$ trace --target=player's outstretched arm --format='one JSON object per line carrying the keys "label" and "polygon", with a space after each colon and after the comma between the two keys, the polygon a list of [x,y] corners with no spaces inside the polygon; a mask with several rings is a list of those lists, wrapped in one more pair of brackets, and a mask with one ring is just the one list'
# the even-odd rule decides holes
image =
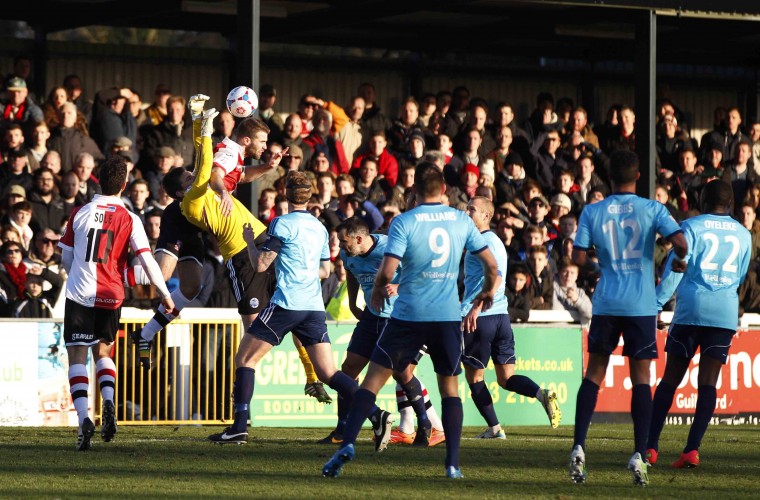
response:
{"label": "player's outstretched arm", "polygon": [[288,156],[288,149],[287,147],[280,152],[274,153],[270,156],[269,162],[265,164],[261,164],[253,166],[247,166],[244,171],[243,175],[238,183],[246,183],[251,182],[256,179],[277,168],[284,156]]}
{"label": "player's outstretched arm", "polygon": [[148,251],[138,253],[138,257],[147,276],[150,283],[156,287],[162,297],[162,303],[166,308],[167,312],[171,314],[174,309],[174,305],[171,298],[171,295],[164,281],[162,272],[153,255]]}

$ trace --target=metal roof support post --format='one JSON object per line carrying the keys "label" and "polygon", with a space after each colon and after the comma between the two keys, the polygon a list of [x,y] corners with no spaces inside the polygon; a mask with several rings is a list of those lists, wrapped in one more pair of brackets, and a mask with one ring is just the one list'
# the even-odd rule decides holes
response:
{"label": "metal roof support post", "polygon": [[[232,75],[234,80],[228,90],[240,85],[248,86],[258,93],[259,88],[260,38],[260,22],[261,0],[237,0],[237,9],[236,55],[233,59]],[[256,206],[259,193],[258,182],[240,185],[237,195],[241,202],[255,214],[259,213]]]}
{"label": "metal roof support post", "polygon": [[636,144],[636,149],[640,159],[640,177],[637,187],[638,194],[643,197],[653,199],[656,177],[655,154],[655,111],[656,67],[656,35],[657,25],[656,14],[654,10],[646,10],[639,13],[636,25],[634,71],[636,124],[635,122]]}

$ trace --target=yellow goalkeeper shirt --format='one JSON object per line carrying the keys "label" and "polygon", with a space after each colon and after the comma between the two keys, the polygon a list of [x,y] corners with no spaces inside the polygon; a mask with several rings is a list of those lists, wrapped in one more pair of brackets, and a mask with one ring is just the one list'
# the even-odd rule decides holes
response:
{"label": "yellow goalkeeper shirt", "polygon": [[196,152],[195,180],[190,188],[181,201],[181,210],[183,215],[193,224],[215,236],[218,242],[221,253],[225,262],[248,247],[242,236],[244,224],[250,223],[256,236],[265,231],[266,227],[236,198],[232,197],[234,206],[229,216],[223,216],[220,207],[221,198],[208,186],[213,165],[213,153],[211,137],[200,137],[200,120],[193,122],[193,133]]}

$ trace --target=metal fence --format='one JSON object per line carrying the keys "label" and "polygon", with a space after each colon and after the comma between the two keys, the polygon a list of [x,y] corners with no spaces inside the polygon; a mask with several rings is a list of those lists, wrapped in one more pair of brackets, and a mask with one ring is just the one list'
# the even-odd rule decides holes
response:
{"label": "metal fence", "polygon": [[[115,342],[113,356],[117,371],[116,392],[117,417],[120,423],[132,425],[173,424],[212,424],[229,420],[233,415],[231,396],[234,374],[234,355],[240,340],[241,326],[240,320],[206,320],[202,322],[186,320],[176,320],[154,339],[152,369],[147,371],[141,367],[136,347],[129,339],[132,332],[144,326],[145,320],[122,319],[123,333]],[[100,405],[100,397],[95,397],[96,403]],[[100,413],[97,407],[96,416]]]}

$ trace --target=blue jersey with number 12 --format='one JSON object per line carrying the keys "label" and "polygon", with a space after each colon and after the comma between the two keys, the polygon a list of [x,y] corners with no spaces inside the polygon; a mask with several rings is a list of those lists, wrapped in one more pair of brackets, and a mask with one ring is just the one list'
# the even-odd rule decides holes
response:
{"label": "blue jersey with number 12", "polygon": [[477,253],[487,249],[487,243],[466,213],[440,204],[423,204],[394,218],[390,227],[385,255],[397,258],[401,261],[402,268],[399,274],[398,298],[393,307],[392,318],[408,321],[431,321],[440,322],[461,320],[457,283],[460,262],[465,249],[472,253]]}
{"label": "blue jersey with number 12", "polygon": [[653,252],[657,233],[667,238],[681,231],[679,226],[662,203],[640,197],[632,193],[616,193],[600,202],[585,206],[580,217],[574,247],[581,250],[595,249],[601,270],[601,278],[594,292],[592,302],[594,315],[631,316],[654,316],[658,313],[655,291]]}
{"label": "blue jersey with number 12", "polygon": [[734,330],[737,326],[739,302],[737,292],[738,288],[745,278],[751,256],[751,235],[742,225],[728,215],[704,214],[685,220],[681,225],[689,247],[688,266],[685,273],[673,273],[670,266],[673,255],[669,257],[663,278],[657,289],[657,296],[659,309],[676,292],[676,305],[672,323],[677,324],[707,326]]}

